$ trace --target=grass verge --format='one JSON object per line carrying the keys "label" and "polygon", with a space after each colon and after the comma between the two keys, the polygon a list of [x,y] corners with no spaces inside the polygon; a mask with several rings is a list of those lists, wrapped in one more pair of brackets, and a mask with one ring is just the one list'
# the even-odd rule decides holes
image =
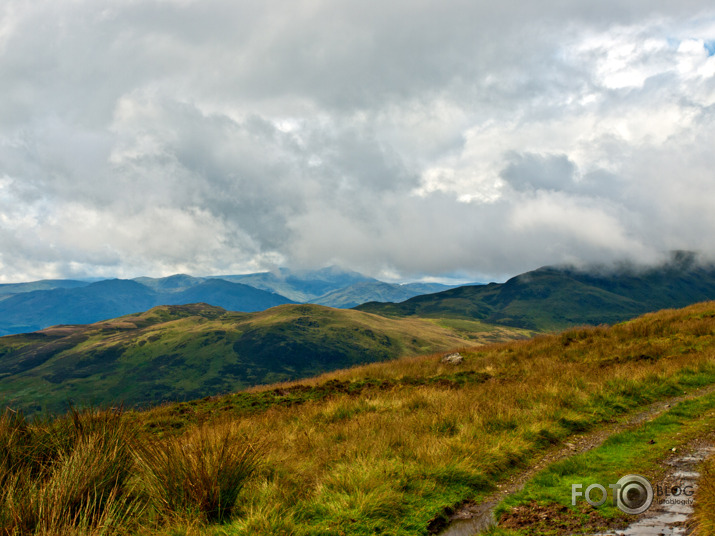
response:
{"label": "grass verge", "polygon": [[692,517],[692,527],[694,536],[710,536],[715,535],[715,455],[704,462],[700,471],[701,475],[695,497],[695,510]]}

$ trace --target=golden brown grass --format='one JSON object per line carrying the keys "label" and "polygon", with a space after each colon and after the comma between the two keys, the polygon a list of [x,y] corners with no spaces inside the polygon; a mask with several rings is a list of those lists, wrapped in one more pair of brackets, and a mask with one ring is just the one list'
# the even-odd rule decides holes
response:
{"label": "golden brown grass", "polygon": [[230,425],[196,429],[180,438],[140,437],[131,421],[124,419],[121,411],[73,410],[69,415],[55,420],[28,422],[20,415],[7,410],[0,418],[0,536],[112,535],[127,534],[180,523],[183,528],[204,526],[206,522],[223,521],[231,516],[239,492],[256,467],[257,458],[255,449],[236,433]]}
{"label": "golden brown grass", "polygon": [[[307,383],[316,385],[327,381],[392,380],[408,377],[431,377],[475,370],[491,374],[491,381],[453,388],[443,386],[394,384],[388,389],[363,392],[358,396],[337,393],[328,400],[270,409],[264,413],[238,419],[235,425],[250,437],[260,437],[265,445],[263,473],[246,490],[242,518],[233,524],[236,534],[277,533],[315,534],[341,530],[363,534],[387,529],[400,533],[419,533],[442,508],[484,492],[510,471],[527,464],[535,452],[580,430],[586,429],[659,397],[678,394],[689,381],[702,373],[712,380],[715,363],[715,302],[679,311],[665,311],[613,327],[580,328],[527,341],[462,351],[467,359],[458,367],[440,363],[440,354],[371,365],[321,376]],[[680,384],[673,379],[683,373]]]}
{"label": "golden brown grass", "polygon": [[696,536],[711,536],[715,535],[715,457],[711,457],[705,461],[701,469],[701,477],[698,484],[698,488],[695,497],[695,511],[693,515],[693,534]]}
{"label": "golden brown grass", "polygon": [[136,499],[130,482],[133,465],[131,448],[136,436],[131,426],[115,411],[73,411],[67,417],[57,420],[28,423],[19,415],[7,412],[0,417],[0,535],[108,534],[125,531],[143,508]]}
{"label": "golden brown grass", "polygon": [[170,518],[178,514],[204,522],[221,522],[231,517],[238,494],[246,481],[256,469],[258,460],[256,448],[237,435],[230,424],[199,427],[179,438],[170,437],[159,441],[142,441],[136,450],[139,478],[146,494],[155,508],[162,516]]}

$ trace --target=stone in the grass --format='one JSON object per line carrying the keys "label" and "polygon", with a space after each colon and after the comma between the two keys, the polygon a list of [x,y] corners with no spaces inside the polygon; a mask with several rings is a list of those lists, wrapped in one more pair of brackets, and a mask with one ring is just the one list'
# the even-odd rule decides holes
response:
{"label": "stone in the grass", "polygon": [[452,353],[446,355],[441,358],[441,362],[448,364],[455,365],[459,364],[463,362],[464,358],[460,353],[456,352]]}

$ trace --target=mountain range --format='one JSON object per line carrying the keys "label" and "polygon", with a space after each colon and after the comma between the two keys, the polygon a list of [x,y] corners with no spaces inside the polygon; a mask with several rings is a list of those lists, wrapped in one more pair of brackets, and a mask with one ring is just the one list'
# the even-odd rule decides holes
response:
{"label": "mountain range", "polygon": [[[312,282],[304,273],[299,277],[256,274],[231,281],[218,277],[200,278],[182,275],[154,279],[108,280],[74,286],[64,281],[12,288],[0,302],[0,315],[11,328],[34,332],[0,337],[0,400],[30,412],[42,410],[62,411],[69,399],[104,404],[142,405],[201,397],[267,383],[302,378],[353,365],[454,348],[528,337],[538,332],[553,331],[576,325],[620,322],[651,311],[715,299],[715,267],[697,262],[691,255],[677,255],[663,265],[648,268],[588,269],[545,267],[515,277],[503,283],[464,286],[412,297],[398,303],[369,302],[348,310],[313,304],[295,304],[282,295],[240,283],[241,279],[260,283],[268,289],[281,286],[305,297],[326,291],[321,298],[346,307],[368,293],[384,299],[395,294],[402,298],[421,289],[392,285],[328,268]],[[41,285],[59,287],[21,291]],[[54,327],[37,329],[43,323]]]}
{"label": "mountain range", "polygon": [[155,289],[135,281],[114,279],[97,282],[74,288],[58,288],[19,293],[0,301],[0,335],[34,331],[58,324],[85,324],[147,310],[158,305],[183,304],[199,302],[207,302],[217,306],[240,311],[258,311],[274,306],[292,302],[284,297],[248,286],[219,279],[199,281],[191,286],[177,290]]}
{"label": "mountain range", "polygon": [[399,285],[386,283],[355,273],[331,267],[320,270],[293,272],[286,269],[264,273],[206,277],[194,277],[183,274],[160,278],[141,277],[130,280],[115,279],[92,282],[72,280],[44,280],[34,282],[0,285],[0,335],[37,331],[56,324],[85,324],[143,311],[155,306],[205,303],[233,311],[253,312],[288,303],[307,302],[346,309],[370,301],[400,301],[421,294],[452,288],[435,283],[417,283],[413,285]]}

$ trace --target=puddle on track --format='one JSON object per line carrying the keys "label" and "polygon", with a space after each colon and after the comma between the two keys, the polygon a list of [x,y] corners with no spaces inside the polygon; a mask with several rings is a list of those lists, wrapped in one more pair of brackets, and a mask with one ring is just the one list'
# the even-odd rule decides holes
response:
{"label": "puddle on track", "polygon": [[477,535],[497,524],[493,514],[493,510],[499,501],[491,501],[474,506],[471,513],[474,517],[467,519],[454,519],[444,531],[440,532],[438,536],[472,536]]}

